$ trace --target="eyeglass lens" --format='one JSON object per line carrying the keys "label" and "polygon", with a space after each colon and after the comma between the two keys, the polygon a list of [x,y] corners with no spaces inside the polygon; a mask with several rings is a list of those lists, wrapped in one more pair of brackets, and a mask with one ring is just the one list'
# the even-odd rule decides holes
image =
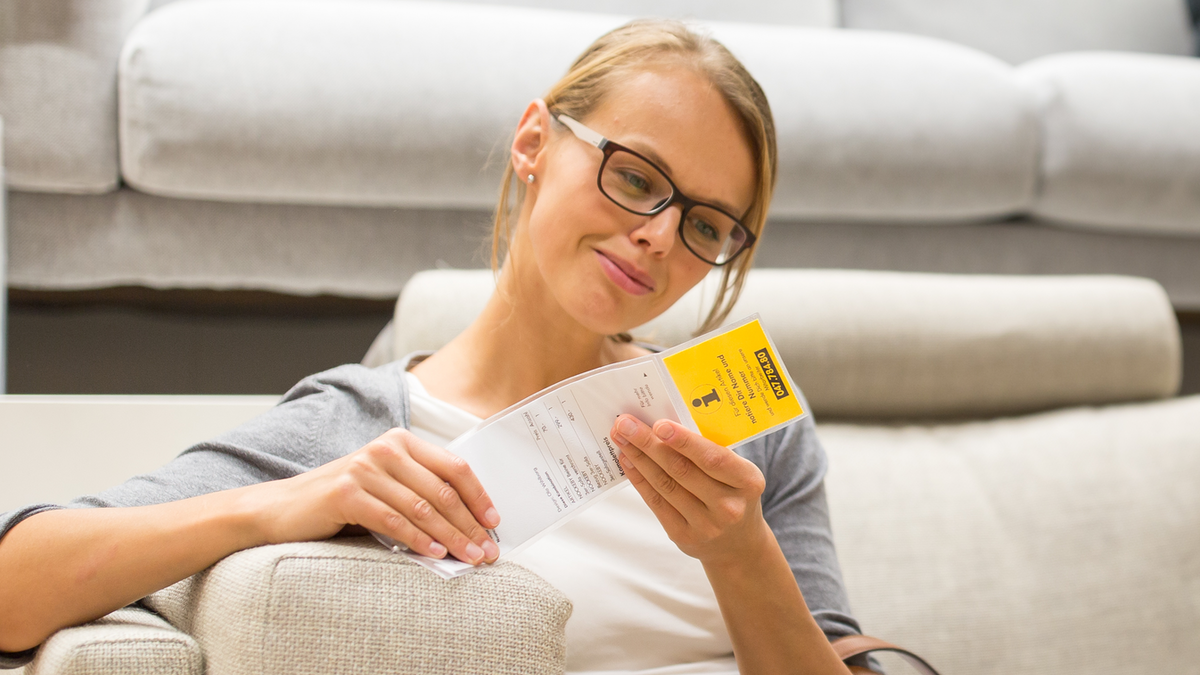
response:
{"label": "eyeglass lens", "polygon": [[[673,188],[664,174],[652,164],[630,153],[618,150],[607,158],[600,176],[600,186],[605,195],[628,210],[645,215],[651,214],[673,197]],[[722,264],[742,249],[745,241],[745,232],[733,218],[717,210],[701,205],[697,205],[688,210],[680,230],[684,242],[691,251],[709,263]]]}

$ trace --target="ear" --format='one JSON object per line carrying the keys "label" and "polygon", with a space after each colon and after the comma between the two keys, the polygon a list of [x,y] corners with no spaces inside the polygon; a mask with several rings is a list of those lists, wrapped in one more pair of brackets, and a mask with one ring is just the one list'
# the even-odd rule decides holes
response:
{"label": "ear", "polygon": [[517,179],[528,188],[530,184],[528,177],[533,174],[537,180],[544,165],[545,151],[549,143],[551,126],[550,114],[543,99],[535,99],[527,107],[519,123],[511,149],[512,165]]}

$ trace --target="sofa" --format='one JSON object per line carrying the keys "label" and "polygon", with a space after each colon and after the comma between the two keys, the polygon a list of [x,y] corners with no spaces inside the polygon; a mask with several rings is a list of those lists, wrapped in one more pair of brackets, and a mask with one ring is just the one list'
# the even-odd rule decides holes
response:
{"label": "sofa", "polygon": [[[1180,339],[1173,307],[1161,285],[1151,280],[1111,276],[990,276],[823,270],[756,269],[733,316],[759,313],[790,373],[809,400],[831,466],[826,480],[835,540],[853,610],[866,632],[913,649],[946,675],[1076,674],[1107,675],[1194,671],[1200,647],[1200,396],[1179,397]],[[578,669],[562,645],[570,604],[542,580],[510,562],[448,582],[363,538],[248,549],[99,622],[61,631],[46,643],[25,675],[137,672],[224,675],[228,673],[542,673]],[[138,457],[147,469],[179,449],[179,434],[213,430],[271,405],[264,399],[74,399],[10,397],[0,400],[0,419],[28,419],[22,443],[41,452],[16,448],[0,424],[0,462],[16,454],[70,467],[60,456]],[[393,330],[379,338],[366,363],[386,362],[411,350],[437,348],[471,319],[495,283],[489,272],[445,270],[416,274],[397,303]],[[635,335],[667,345],[687,338],[698,324],[708,287],[703,285]],[[60,499],[62,475],[28,470],[3,480]],[[79,420],[49,435],[37,415]],[[69,436],[78,426],[97,441],[83,448]],[[889,673],[907,672],[882,656]]]}
{"label": "sofa", "polygon": [[[695,0],[510,0],[476,3],[400,0],[0,0],[0,115],[6,118],[11,256],[9,284],[16,292],[51,293],[115,288],[248,290],[367,299],[393,299],[413,272],[432,267],[477,267],[507,138],[524,104],[544,91],[588,41],[637,12],[700,19],[748,64],[772,100],[780,132],[780,180],[762,264],[769,266],[1017,274],[1122,273],[1158,279],[1180,312],[1200,311],[1200,64],[1194,57],[1194,22],[1185,0],[1010,0],[815,0],[724,3]],[[532,39],[508,39],[518,29]]]}

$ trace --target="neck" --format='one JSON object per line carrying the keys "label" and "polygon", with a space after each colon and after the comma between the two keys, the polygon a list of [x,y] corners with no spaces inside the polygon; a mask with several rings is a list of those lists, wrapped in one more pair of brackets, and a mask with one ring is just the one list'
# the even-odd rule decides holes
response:
{"label": "neck", "polygon": [[563,312],[545,285],[520,281],[511,265],[506,264],[501,272],[497,287],[483,311],[467,329],[444,347],[413,369],[431,395],[482,417],[487,417],[563,379],[629,357],[636,348],[591,331]]}

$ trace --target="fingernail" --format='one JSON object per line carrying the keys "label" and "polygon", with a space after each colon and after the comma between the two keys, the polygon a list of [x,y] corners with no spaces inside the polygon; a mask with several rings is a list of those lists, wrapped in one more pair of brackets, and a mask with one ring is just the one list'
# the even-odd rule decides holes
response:
{"label": "fingernail", "polygon": [[675,432],[673,425],[667,423],[657,425],[655,430],[658,437],[665,440],[671,438]]}
{"label": "fingernail", "polygon": [[473,543],[471,543],[466,547],[465,552],[468,558],[468,562],[474,563],[480,560],[483,556],[484,552],[479,546]]}
{"label": "fingernail", "polygon": [[497,559],[500,553],[498,547],[493,541],[489,539],[483,543],[482,548],[486,555],[486,559]]}
{"label": "fingernail", "polygon": [[497,510],[493,507],[489,507],[484,515],[487,522],[492,528],[498,525],[500,521],[500,517]]}
{"label": "fingernail", "polygon": [[625,417],[618,425],[618,431],[627,437],[631,436],[636,432],[637,428],[636,424],[631,420]]}
{"label": "fingernail", "polygon": [[447,552],[446,547],[441,544],[437,542],[433,542],[429,548],[432,557],[441,558],[445,556]]}
{"label": "fingernail", "polygon": [[624,453],[620,453],[618,456],[619,461],[623,466],[628,467],[632,466],[632,460]]}

